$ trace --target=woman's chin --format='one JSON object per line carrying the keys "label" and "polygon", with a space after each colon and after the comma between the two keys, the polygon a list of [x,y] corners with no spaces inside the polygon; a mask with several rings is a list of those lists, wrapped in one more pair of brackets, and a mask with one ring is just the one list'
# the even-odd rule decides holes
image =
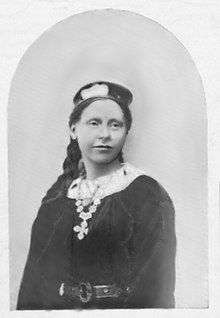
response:
{"label": "woman's chin", "polygon": [[108,165],[109,164],[113,162],[111,161],[115,161],[111,158],[112,159],[106,158],[99,158],[92,161],[96,164],[104,164]]}
{"label": "woman's chin", "polygon": [[92,157],[92,161],[96,164],[110,164],[116,160],[117,158],[117,156],[108,156],[104,154],[98,156],[95,156],[93,159]]}

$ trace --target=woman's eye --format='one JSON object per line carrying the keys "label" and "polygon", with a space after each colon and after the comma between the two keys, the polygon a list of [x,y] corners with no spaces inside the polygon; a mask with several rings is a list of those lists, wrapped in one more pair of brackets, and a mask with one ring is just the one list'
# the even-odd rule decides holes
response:
{"label": "woman's eye", "polygon": [[92,127],[98,126],[98,122],[94,121],[90,121],[89,124],[90,126],[94,126]]}
{"label": "woman's eye", "polygon": [[112,129],[113,128],[119,128],[120,127],[119,123],[115,123],[117,122],[111,124]]}

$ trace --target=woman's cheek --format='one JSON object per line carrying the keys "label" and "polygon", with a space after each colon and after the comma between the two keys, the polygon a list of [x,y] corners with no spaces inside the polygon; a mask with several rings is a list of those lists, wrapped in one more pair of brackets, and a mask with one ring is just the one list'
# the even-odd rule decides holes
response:
{"label": "woman's cheek", "polygon": [[117,139],[118,144],[124,144],[124,143],[126,139],[126,134],[123,130],[123,132],[119,132],[115,137],[116,141]]}

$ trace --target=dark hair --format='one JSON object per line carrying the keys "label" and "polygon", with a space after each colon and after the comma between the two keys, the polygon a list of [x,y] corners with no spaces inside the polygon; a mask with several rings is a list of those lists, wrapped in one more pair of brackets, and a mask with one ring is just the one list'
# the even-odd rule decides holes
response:
{"label": "dark hair", "polygon": [[[63,164],[63,174],[59,176],[57,180],[51,187],[47,192],[45,197],[42,199],[42,203],[44,203],[65,196],[70,185],[73,180],[77,178],[81,175],[85,174],[85,170],[80,159],[81,159],[81,152],[78,143],[77,139],[74,140],[70,137],[70,142],[67,148],[67,156]],[[69,127],[76,123],[80,120],[82,112],[86,108],[91,104],[91,101],[86,101],[81,105],[76,106],[70,116],[69,121]],[[127,105],[122,104],[117,102],[121,108],[124,115],[127,132],[129,131],[131,126],[132,120],[131,112]],[[118,156],[119,162],[124,162],[123,156],[121,151]]]}

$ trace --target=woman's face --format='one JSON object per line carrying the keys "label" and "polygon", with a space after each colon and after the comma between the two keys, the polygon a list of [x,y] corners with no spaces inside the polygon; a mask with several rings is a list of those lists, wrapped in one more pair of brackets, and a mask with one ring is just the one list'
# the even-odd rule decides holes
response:
{"label": "woman's face", "polygon": [[97,100],[92,103],[82,112],[80,120],[76,124],[71,127],[74,137],[77,137],[78,143],[82,154],[82,158],[97,163],[109,163],[116,159],[124,144],[126,138],[127,132],[124,115],[120,106],[114,101],[105,99],[107,100]]}

